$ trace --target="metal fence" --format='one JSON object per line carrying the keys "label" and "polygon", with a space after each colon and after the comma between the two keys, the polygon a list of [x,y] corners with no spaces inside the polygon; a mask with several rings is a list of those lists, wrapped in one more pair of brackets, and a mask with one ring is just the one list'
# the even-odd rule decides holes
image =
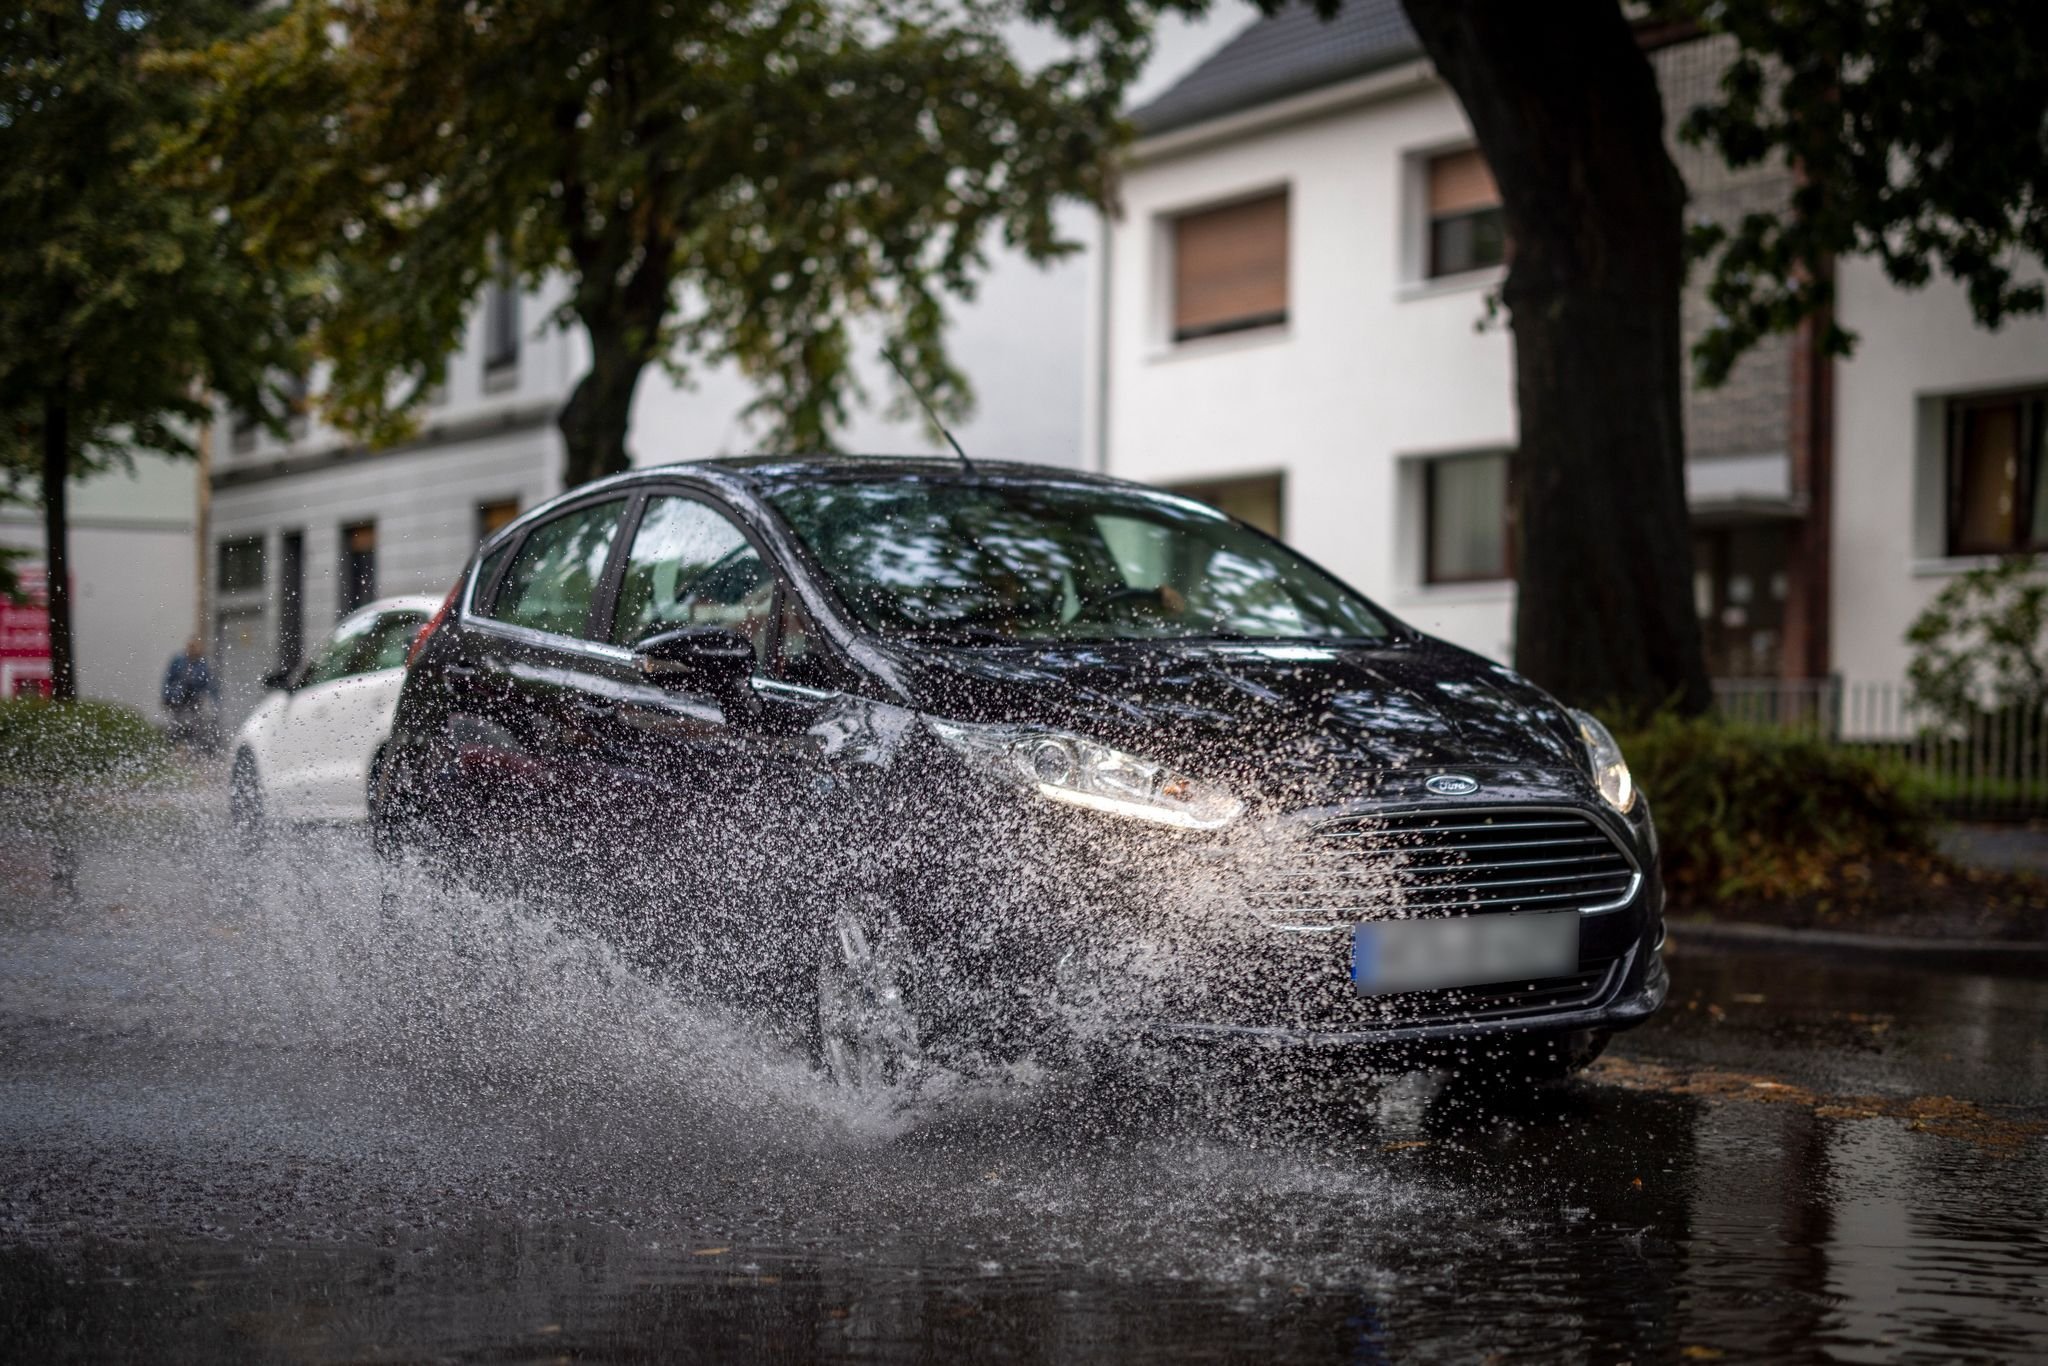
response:
{"label": "metal fence", "polygon": [[2048,816],[2048,714],[2040,709],[1989,710],[1962,721],[1940,716],[1919,702],[1906,684],[1828,679],[1811,680],[1718,680],[1713,684],[1718,712],[1732,722],[1786,730],[1849,747],[1896,764],[1923,782],[1939,806],[1949,813],[1995,819],[2015,819]]}

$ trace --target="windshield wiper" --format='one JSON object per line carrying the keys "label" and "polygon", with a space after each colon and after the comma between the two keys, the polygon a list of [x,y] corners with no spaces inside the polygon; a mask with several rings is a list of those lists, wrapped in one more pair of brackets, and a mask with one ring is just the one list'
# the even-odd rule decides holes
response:
{"label": "windshield wiper", "polygon": [[971,626],[918,629],[896,633],[898,639],[945,644],[989,644],[1012,645],[1032,643],[1027,639],[995,628]]}

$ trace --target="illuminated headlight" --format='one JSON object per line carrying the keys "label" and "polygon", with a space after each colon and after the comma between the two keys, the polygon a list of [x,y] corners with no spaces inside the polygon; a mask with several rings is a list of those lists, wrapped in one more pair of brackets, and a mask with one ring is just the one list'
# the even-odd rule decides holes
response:
{"label": "illuminated headlight", "polygon": [[1597,718],[1583,711],[1572,711],[1573,716],[1587,750],[1594,781],[1603,799],[1618,812],[1627,813],[1636,800],[1636,789],[1621,749],[1609,730]]}
{"label": "illuminated headlight", "polygon": [[1181,829],[1214,830],[1229,824],[1243,811],[1244,803],[1221,788],[1091,740],[1063,732],[927,720],[932,733],[976,768],[1036,792],[1049,800]]}

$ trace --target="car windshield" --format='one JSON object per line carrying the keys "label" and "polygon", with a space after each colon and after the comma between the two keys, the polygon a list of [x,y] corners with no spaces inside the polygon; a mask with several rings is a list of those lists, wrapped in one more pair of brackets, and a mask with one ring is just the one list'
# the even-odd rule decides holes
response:
{"label": "car windshield", "polygon": [[845,606],[869,629],[888,635],[962,642],[1144,640],[1291,640],[1378,639],[1389,633],[1385,620],[1359,596],[1277,543],[1200,504],[1164,495],[1082,485],[901,478],[792,484],[771,495],[775,506],[815,557]]}

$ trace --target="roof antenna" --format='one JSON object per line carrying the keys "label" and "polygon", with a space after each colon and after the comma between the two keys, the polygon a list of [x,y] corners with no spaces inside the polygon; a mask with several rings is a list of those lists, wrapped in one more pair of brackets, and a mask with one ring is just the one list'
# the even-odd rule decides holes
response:
{"label": "roof antenna", "polygon": [[892,348],[884,347],[881,353],[898,375],[954,451],[964,469],[971,474],[978,474],[978,470],[957,441],[940,420],[936,412],[902,366]]}

